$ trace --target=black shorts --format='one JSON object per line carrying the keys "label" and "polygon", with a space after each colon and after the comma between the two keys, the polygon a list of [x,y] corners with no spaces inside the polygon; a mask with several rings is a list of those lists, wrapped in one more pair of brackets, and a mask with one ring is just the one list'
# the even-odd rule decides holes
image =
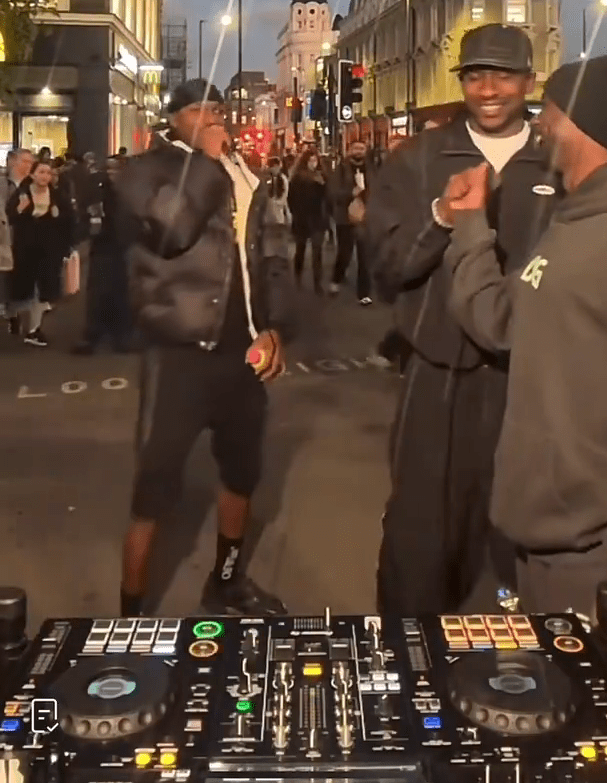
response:
{"label": "black shorts", "polygon": [[240,355],[234,356],[213,354],[194,346],[149,349],[143,358],[137,438],[138,462],[131,511],[134,517],[158,521],[165,519],[179,499],[185,463],[196,440],[204,428],[212,431],[212,450],[218,464],[221,481],[227,489],[243,497],[251,496],[260,478],[263,438],[266,417],[267,397],[265,387]]}

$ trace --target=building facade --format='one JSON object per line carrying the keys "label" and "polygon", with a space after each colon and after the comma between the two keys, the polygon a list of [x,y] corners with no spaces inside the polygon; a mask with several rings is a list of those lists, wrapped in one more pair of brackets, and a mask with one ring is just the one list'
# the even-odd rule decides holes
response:
{"label": "building facade", "polygon": [[176,87],[187,79],[188,50],[187,43],[187,21],[174,19],[165,21],[162,28],[162,63],[164,67],[162,81],[162,90],[165,95],[170,95]]}
{"label": "building facade", "polygon": [[363,102],[360,108],[360,130],[366,138],[379,123],[383,130],[387,124],[390,131],[406,127],[412,111],[456,102],[462,97],[457,75],[449,71],[457,64],[462,36],[471,28],[489,23],[517,24],[530,36],[533,46],[537,85],[533,98],[539,99],[547,76],[560,64],[562,45],[558,0],[351,0],[348,13],[340,25],[340,35],[337,47],[339,56],[363,64],[365,68]]}
{"label": "building facade", "polygon": [[243,130],[256,127],[256,100],[261,96],[275,91],[276,85],[270,84],[263,71],[242,71],[241,78],[242,94],[240,104],[242,116],[238,118],[239,102],[239,79],[238,74],[234,75],[225,91],[224,97],[226,104],[228,124],[232,132],[237,134]]}
{"label": "building facade", "polygon": [[337,39],[337,32],[333,30],[331,10],[326,0],[293,0],[290,5],[288,21],[278,35],[279,48],[276,55],[277,63],[277,87],[276,96],[278,111],[277,133],[283,138],[283,146],[291,147],[294,140],[294,129],[292,121],[292,106],[293,98],[299,98],[304,105],[302,129],[305,135],[313,130],[313,123],[306,119],[306,97],[318,84],[318,60],[331,51]]}
{"label": "building facade", "polygon": [[91,150],[101,159],[125,146],[130,154],[139,152],[147,146],[149,127],[157,122],[160,116],[160,74],[162,0],[57,0],[57,13],[40,14],[36,19],[37,32],[28,65],[4,62],[1,66],[13,87],[0,108],[0,144],[3,150],[15,146],[26,146],[35,151],[44,146],[49,146],[56,157],[68,149],[78,155]]}

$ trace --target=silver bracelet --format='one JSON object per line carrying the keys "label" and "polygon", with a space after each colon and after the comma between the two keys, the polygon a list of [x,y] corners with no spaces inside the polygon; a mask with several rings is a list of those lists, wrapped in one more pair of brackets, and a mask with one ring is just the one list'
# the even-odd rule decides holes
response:
{"label": "silver bracelet", "polygon": [[433,218],[435,222],[441,227],[448,230],[453,230],[454,226],[448,223],[441,218],[438,211],[438,204],[440,200],[439,198],[432,200],[431,209]]}

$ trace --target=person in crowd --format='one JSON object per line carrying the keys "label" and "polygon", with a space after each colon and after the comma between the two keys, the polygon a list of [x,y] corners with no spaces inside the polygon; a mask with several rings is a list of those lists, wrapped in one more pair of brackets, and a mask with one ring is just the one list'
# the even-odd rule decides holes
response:
{"label": "person in crowd", "polygon": [[128,155],[128,151],[126,146],[120,146],[118,150],[117,156],[120,158],[126,158]]}
{"label": "person in crowd", "polygon": [[6,210],[13,234],[13,248],[14,266],[11,276],[11,308],[22,319],[27,313],[28,319],[24,340],[27,344],[43,347],[48,346],[48,341],[41,328],[44,316],[62,296],[62,272],[64,259],[69,256],[73,247],[73,215],[71,206],[59,190],[52,187],[52,167],[39,160],[33,163],[30,175],[9,198]]}
{"label": "person in crowd", "polygon": [[277,157],[273,157],[268,160],[268,171],[270,176],[269,189],[269,218],[280,224],[290,224],[291,217],[288,205],[288,199],[289,185],[287,177],[282,173],[280,159]]}
{"label": "person in crowd", "polygon": [[[474,587],[484,562],[488,539],[498,541],[489,531],[488,510],[492,459],[502,421],[507,383],[507,356],[484,351],[467,337],[448,310],[449,281],[442,260],[451,238],[454,214],[447,193],[449,177],[466,169],[474,162],[488,161],[492,171],[492,188],[487,204],[487,218],[496,235],[498,257],[506,272],[520,269],[551,215],[557,199],[558,183],[547,169],[525,118],[525,97],[534,88],[531,41],[521,29],[493,23],[467,32],[462,41],[458,70],[467,112],[441,128],[421,132],[410,149],[397,150],[384,166],[371,192],[366,212],[369,252],[378,286],[388,301],[398,301],[400,330],[413,351],[407,367],[390,442],[392,492],[385,510],[378,573],[378,602],[385,612],[399,616],[457,611]],[[505,544],[499,547],[499,578],[513,588],[514,555]]]}
{"label": "person in crowd", "polygon": [[446,190],[454,226],[444,265],[452,275],[451,309],[474,342],[493,351],[510,350],[510,368],[506,409],[497,451],[491,503],[491,519],[518,547],[519,594],[524,611],[545,613],[574,611],[593,619],[596,588],[607,576],[607,369],[603,359],[607,352],[607,105],[602,99],[607,81],[607,56],[562,66],[546,81],[544,106],[538,128],[555,167],[562,173],[566,194],[544,235],[527,255],[524,271],[504,271],[496,236],[488,219],[489,166],[484,163],[453,178]]}
{"label": "person in crowd", "polygon": [[51,164],[52,160],[52,152],[49,146],[44,146],[40,148],[37,157],[38,161],[42,162],[46,164]]}
{"label": "person in crowd", "polygon": [[358,299],[361,305],[372,305],[371,292],[371,282],[367,262],[366,247],[357,227],[353,225],[349,209],[355,199],[364,200],[374,172],[371,164],[367,157],[367,148],[364,142],[355,141],[350,144],[347,158],[338,163],[329,181],[329,198],[331,205],[331,212],[336,225],[337,245],[337,252],[330,292],[334,296],[338,294],[356,249],[358,270],[356,287]]}
{"label": "person in crowd", "polygon": [[184,464],[201,430],[211,428],[213,453],[219,465],[221,484],[217,499],[218,525],[216,564],[205,585],[202,597],[202,610],[217,614],[280,614],[286,610],[281,601],[260,588],[243,573],[240,556],[249,518],[251,497],[259,479],[267,399],[266,384],[284,371],[283,340],[288,336],[292,315],[287,226],[266,222],[268,192],[237,154],[222,154],[226,147],[225,112],[221,93],[202,79],[193,79],[176,88],[168,105],[172,128],[160,134],[158,147],[130,160],[119,183],[122,240],[128,248],[133,302],[138,324],[151,347],[144,354],[138,445],[138,462],[132,501],[132,520],[124,541],[121,613],[130,617],[142,611],[146,593],[146,569],[158,523],[167,521],[178,499]]}
{"label": "person in crowd", "polygon": [[80,355],[91,355],[100,348],[104,339],[108,338],[114,351],[120,353],[130,352],[132,345],[132,322],[128,291],[128,276],[125,256],[119,240],[117,216],[117,203],[115,183],[122,169],[121,162],[116,158],[110,158],[107,163],[106,176],[103,181],[100,229],[91,238],[87,284],[86,319],[83,341],[74,348],[74,353]]}
{"label": "person in crowd", "polygon": [[[3,176],[0,180],[0,315],[5,318],[8,313],[10,294],[10,274],[13,269],[13,260],[11,234],[6,212],[9,190],[9,182],[7,176]],[[12,164],[15,156],[14,151],[10,151],[7,155],[7,171]]]}
{"label": "person in crowd", "polygon": [[327,196],[327,177],[320,165],[320,159],[315,150],[311,149],[303,153],[298,162],[289,183],[288,204],[292,217],[292,229],[295,240],[294,272],[297,285],[301,286],[306,248],[309,241],[312,252],[312,268],[314,289],[317,295],[323,295],[322,270],[322,258],[323,244],[328,225]]}

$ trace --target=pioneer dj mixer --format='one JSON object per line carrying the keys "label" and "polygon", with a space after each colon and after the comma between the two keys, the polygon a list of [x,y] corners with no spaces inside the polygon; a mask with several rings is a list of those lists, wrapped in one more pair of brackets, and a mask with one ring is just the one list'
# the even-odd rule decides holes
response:
{"label": "pioneer dj mixer", "polygon": [[299,778],[392,779],[412,783],[606,783],[607,779],[607,666],[599,648],[574,616],[453,616],[389,621],[375,616],[333,617],[328,610],[323,617],[239,618],[49,619],[5,687],[6,699],[0,706],[0,758],[16,760],[43,783],[115,783],[119,781]]}

